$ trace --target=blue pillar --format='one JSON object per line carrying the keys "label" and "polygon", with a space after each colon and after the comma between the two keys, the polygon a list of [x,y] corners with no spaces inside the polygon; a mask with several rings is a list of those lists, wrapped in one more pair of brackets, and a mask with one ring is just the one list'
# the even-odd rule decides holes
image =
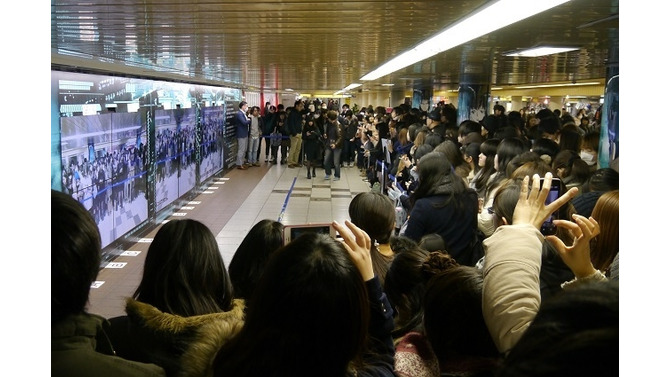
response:
{"label": "blue pillar", "polygon": [[458,124],[466,120],[481,121],[486,115],[490,93],[490,84],[475,84],[461,83],[459,87],[458,98]]}
{"label": "blue pillar", "polygon": [[458,105],[458,112],[457,125],[466,120],[480,121],[487,115],[488,103],[490,98],[490,94],[492,75],[492,59],[486,59],[474,61],[469,57],[472,46],[466,45],[461,56],[461,70],[459,80]]}
{"label": "blue pillar", "polygon": [[610,163],[619,156],[619,74],[608,79],[605,88],[605,92],[604,101],[602,109],[602,119],[600,131],[600,141],[598,155],[598,163],[601,168],[610,167]]}
{"label": "blue pillar", "polygon": [[618,29],[617,34],[610,36],[611,43],[608,56],[607,79],[605,87],[604,101],[602,106],[600,132],[600,141],[598,155],[599,168],[609,167],[616,158],[616,164],[618,170],[619,145],[619,78]]}
{"label": "blue pillar", "polygon": [[433,92],[432,88],[421,90],[414,90],[412,100],[412,107],[421,109],[423,104],[428,104],[428,109],[430,110],[433,104],[431,103]]}

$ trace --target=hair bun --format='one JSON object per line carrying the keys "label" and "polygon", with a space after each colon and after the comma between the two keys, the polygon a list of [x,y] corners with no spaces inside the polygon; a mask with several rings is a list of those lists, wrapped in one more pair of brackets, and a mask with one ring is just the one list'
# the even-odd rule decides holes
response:
{"label": "hair bun", "polygon": [[435,251],[430,253],[428,257],[424,262],[421,269],[423,275],[427,280],[434,276],[438,274],[446,271],[454,267],[460,266],[457,261],[447,253],[439,251]]}

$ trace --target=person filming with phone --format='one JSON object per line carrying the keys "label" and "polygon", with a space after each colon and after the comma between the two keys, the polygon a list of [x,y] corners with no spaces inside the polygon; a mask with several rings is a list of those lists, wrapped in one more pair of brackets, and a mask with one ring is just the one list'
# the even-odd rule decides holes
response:
{"label": "person filming with phone", "polygon": [[545,300],[540,298],[539,279],[542,243],[545,239],[539,230],[547,218],[578,194],[578,188],[572,188],[550,203],[545,202],[551,187],[552,173],[546,173],[542,183],[539,174],[534,174],[532,180],[526,175],[521,182],[510,225],[502,225],[485,241],[486,259],[483,272],[484,276],[482,305],[485,322],[499,351],[506,356],[498,376],[534,375],[538,376],[561,375],[616,375],[619,367],[616,361],[605,363],[595,355],[612,355],[615,359],[618,352],[618,282],[607,281],[603,273],[593,268],[590,258],[590,241],[600,233],[599,223],[594,219],[574,214],[570,220],[554,220],[554,225],[569,232],[572,238],[570,244],[553,235],[545,236],[577,278],[564,284],[564,292]]}
{"label": "person filming with phone", "polygon": [[[496,228],[502,225],[512,225],[513,215],[518,199],[520,188],[519,184],[524,177],[536,174],[543,176],[548,172],[552,171],[549,165],[536,155],[536,159],[530,159],[516,168],[509,174],[511,178],[502,183],[494,198],[492,207],[488,209],[492,214]],[[549,242],[542,242],[542,261],[540,275],[540,285],[541,295],[543,299],[562,291],[561,286],[563,282],[574,278],[574,274],[566,264],[562,261],[555,248]],[[557,227],[552,222],[556,219],[571,219],[575,211],[574,207],[571,202],[565,204],[545,219],[540,229],[541,233],[545,236],[550,235],[556,235],[567,244],[572,243],[572,235],[565,229]],[[551,188],[545,202],[550,203],[568,190],[560,179],[553,177]],[[532,156],[535,152],[528,152],[528,157]],[[483,266],[483,260],[478,264]],[[515,159],[508,165],[512,165]]]}

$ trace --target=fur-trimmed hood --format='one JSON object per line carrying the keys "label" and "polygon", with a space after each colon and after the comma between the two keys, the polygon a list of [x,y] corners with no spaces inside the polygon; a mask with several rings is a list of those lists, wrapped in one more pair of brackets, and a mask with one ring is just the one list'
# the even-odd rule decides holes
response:
{"label": "fur-trimmed hood", "polygon": [[[235,299],[231,311],[187,317],[165,313],[150,305],[128,297],[126,303],[126,334],[128,338],[121,342],[125,345],[136,349],[132,353],[140,352],[148,358],[147,362],[158,364],[166,370],[168,376],[181,377],[200,377],[212,375],[212,363],[220,347],[241,330],[244,322],[245,301],[240,299]],[[111,327],[116,333],[120,330],[118,324],[124,320]],[[117,349],[119,355],[123,357],[123,350]],[[112,334],[111,338],[116,338],[119,334]]]}

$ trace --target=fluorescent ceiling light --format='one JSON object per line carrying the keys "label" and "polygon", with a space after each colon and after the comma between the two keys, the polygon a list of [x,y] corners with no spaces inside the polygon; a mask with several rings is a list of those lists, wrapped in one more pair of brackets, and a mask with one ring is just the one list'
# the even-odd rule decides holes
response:
{"label": "fluorescent ceiling light", "polygon": [[350,90],[360,87],[363,84],[357,83],[352,83],[346,87],[332,94],[335,95],[339,95],[347,92]]}
{"label": "fluorescent ceiling light", "polygon": [[477,11],[465,19],[461,20],[411,49],[392,59],[373,71],[364,76],[359,80],[374,80],[445,51],[474,39],[492,32],[571,0],[548,0],[540,2],[535,2],[530,6],[521,6],[517,0],[498,0]]}
{"label": "fluorescent ceiling light", "polygon": [[353,89],[354,89],[361,86],[363,84],[357,83],[353,83],[343,89],[343,91],[347,91]]}
{"label": "fluorescent ceiling light", "polygon": [[383,83],[385,84],[381,84],[381,86],[386,86],[391,87],[389,86],[393,86],[396,84],[390,83]]}
{"label": "fluorescent ceiling light", "polygon": [[582,83],[575,83],[553,84],[546,84],[527,86],[517,86],[513,88],[515,89],[527,89],[538,88],[559,87],[576,86],[597,85],[603,85],[599,82],[584,82]]}
{"label": "fluorescent ceiling light", "polygon": [[508,56],[531,57],[536,57],[554,54],[572,51],[580,49],[576,47],[560,47],[540,46],[532,48],[528,49],[510,53],[506,53],[502,55]]}

